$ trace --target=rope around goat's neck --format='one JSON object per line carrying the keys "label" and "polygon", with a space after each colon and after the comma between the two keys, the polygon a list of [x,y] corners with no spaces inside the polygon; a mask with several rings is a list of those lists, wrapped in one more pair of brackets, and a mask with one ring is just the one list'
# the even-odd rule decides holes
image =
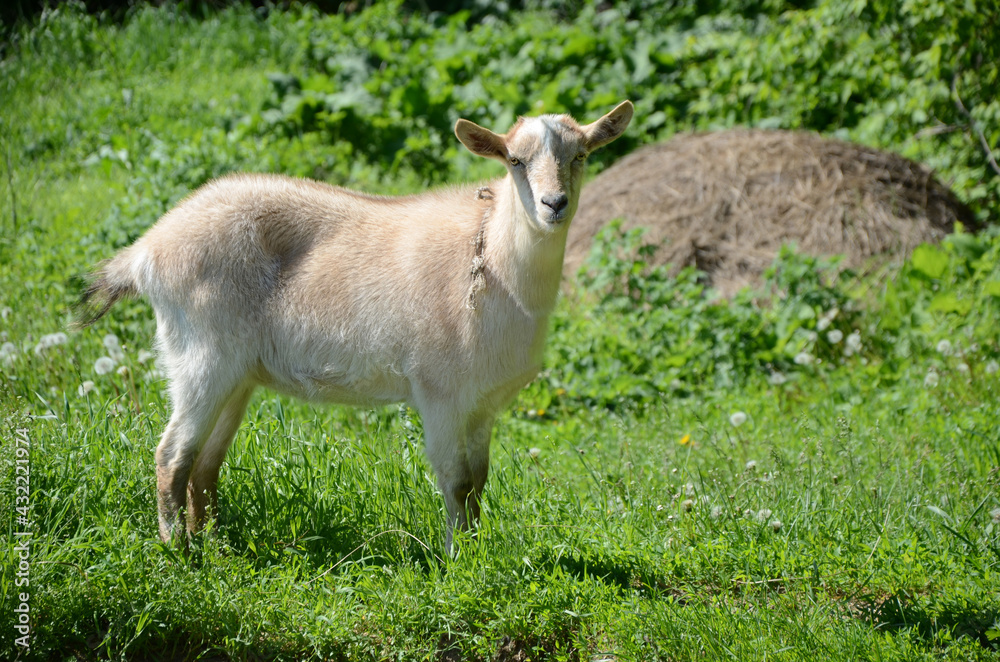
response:
{"label": "rope around goat's neck", "polygon": [[[494,205],[490,205],[484,212],[479,229],[472,241],[475,250],[470,271],[472,278],[466,305],[467,309],[475,311],[477,307],[476,297],[486,286],[484,249],[485,241],[485,226]],[[485,186],[476,189],[476,197],[480,200],[495,200],[495,195],[489,187]]]}

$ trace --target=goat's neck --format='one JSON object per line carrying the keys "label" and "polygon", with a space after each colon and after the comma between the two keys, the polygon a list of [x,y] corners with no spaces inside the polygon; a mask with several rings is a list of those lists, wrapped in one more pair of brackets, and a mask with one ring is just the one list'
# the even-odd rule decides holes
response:
{"label": "goat's neck", "polygon": [[496,282],[523,312],[534,317],[546,317],[554,306],[561,276],[566,239],[566,227],[545,235],[535,229],[521,202],[512,179],[508,176],[491,187],[495,201],[484,220],[483,235],[483,256],[486,270],[494,277]]}

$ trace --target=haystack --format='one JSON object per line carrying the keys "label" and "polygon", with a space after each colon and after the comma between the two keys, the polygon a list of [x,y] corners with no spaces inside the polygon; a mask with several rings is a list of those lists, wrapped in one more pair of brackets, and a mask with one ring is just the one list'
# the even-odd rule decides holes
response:
{"label": "haystack", "polygon": [[716,133],[685,135],[638,150],[601,174],[585,187],[569,236],[564,274],[571,278],[585,259],[595,234],[612,219],[622,217],[624,228],[647,227],[646,241],[662,244],[653,260],[659,264],[670,263],[676,269],[691,265],[705,272],[715,288],[728,295],[747,285],[758,284],[763,271],[770,265],[782,244],[795,243],[800,252],[816,255],[845,255],[842,267],[861,268],[904,258],[918,243],[939,241],[959,221],[971,230],[978,229],[972,212],[925,167],[895,154],[802,132],[750,130],[731,130]]}

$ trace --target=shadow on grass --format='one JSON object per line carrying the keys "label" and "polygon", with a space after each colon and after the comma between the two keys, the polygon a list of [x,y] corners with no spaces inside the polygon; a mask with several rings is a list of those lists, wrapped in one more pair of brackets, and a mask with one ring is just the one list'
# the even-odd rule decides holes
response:
{"label": "shadow on grass", "polygon": [[914,597],[898,593],[893,595],[863,599],[855,603],[851,609],[855,616],[868,622],[877,630],[890,631],[914,628],[920,636],[930,641],[940,640],[941,634],[948,633],[947,639],[972,638],[989,651],[1000,651],[1000,640],[991,640],[987,633],[1000,618],[1000,608],[971,604],[961,599],[944,604],[924,597]]}

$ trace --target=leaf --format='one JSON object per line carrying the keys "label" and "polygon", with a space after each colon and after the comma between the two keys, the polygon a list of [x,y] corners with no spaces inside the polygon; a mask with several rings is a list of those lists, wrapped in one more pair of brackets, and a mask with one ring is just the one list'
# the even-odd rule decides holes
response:
{"label": "leaf", "polygon": [[948,313],[952,312],[964,315],[968,313],[971,309],[971,302],[959,300],[955,293],[949,292],[938,294],[933,298],[929,307],[929,311],[936,311]]}
{"label": "leaf", "polygon": [[951,522],[951,517],[940,508],[932,505],[926,505],[927,509],[946,520],[947,521]]}
{"label": "leaf", "polygon": [[911,264],[914,269],[927,276],[934,279],[938,279],[942,277],[948,265],[948,258],[946,254],[932,245],[926,244],[922,244],[915,249],[911,258]]}

